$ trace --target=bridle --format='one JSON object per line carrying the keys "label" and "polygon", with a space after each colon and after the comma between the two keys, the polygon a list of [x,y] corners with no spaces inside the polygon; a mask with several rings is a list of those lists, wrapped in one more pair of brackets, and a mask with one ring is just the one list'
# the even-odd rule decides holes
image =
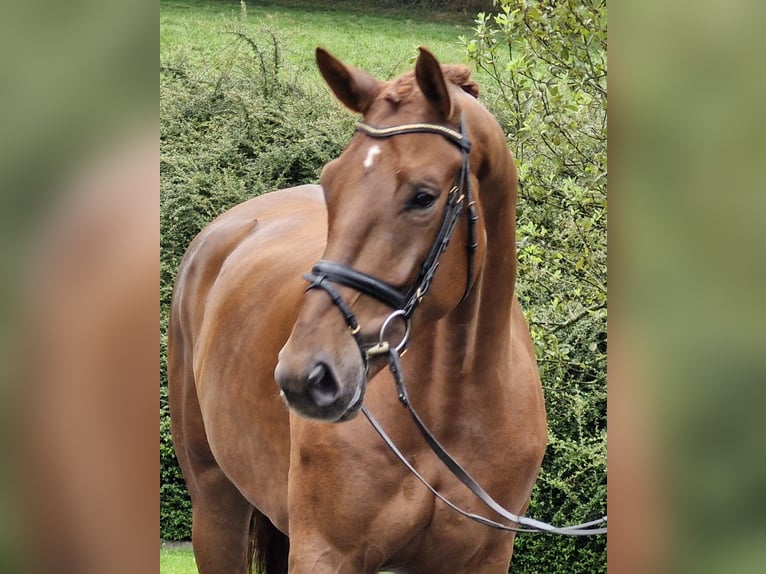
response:
{"label": "bridle", "polygon": [[[303,275],[309,282],[308,290],[319,288],[327,292],[336,306],[340,309],[359,348],[365,365],[376,355],[385,354],[388,349],[384,339],[385,331],[394,318],[401,317],[406,323],[405,336],[396,347],[398,352],[404,351],[408,342],[411,318],[416,308],[429,290],[438,266],[441,254],[446,250],[463,210],[467,209],[468,240],[466,245],[467,261],[467,279],[462,301],[469,295],[473,284],[474,266],[474,256],[477,249],[476,236],[476,223],[478,219],[470,185],[470,155],[471,144],[467,137],[464,120],[461,115],[459,132],[441,124],[419,123],[380,128],[361,122],[356,125],[356,130],[372,138],[383,139],[400,135],[418,133],[430,133],[442,136],[459,148],[462,155],[461,166],[449,191],[438,231],[413,283],[406,291],[402,291],[377,278],[340,263],[321,260],[314,265],[310,274]],[[384,323],[378,343],[371,345],[364,343],[360,334],[360,326],[354,314],[332,283],[343,285],[380,301],[394,310]]]}
{"label": "bridle", "polygon": [[[490,527],[517,532],[550,533],[574,536],[605,534],[607,517],[576,525],[559,527],[512,513],[501,506],[459,465],[430,432],[410,404],[401,369],[400,357],[409,342],[412,315],[428,291],[439,264],[440,255],[446,250],[463,210],[468,209],[467,273],[466,286],[461,302],[467,298],[473,286],[474,256],[477,249],[476,236],[476,225],[478,218],[470,184],[470,159],[471,144],[467,137],[464,117],[460,116],[460,132],[441,124],[419,123],[380,128],[361,122],[356,125],[356,130],[372,138],[387,138],[405,134],[428,133],[442,136],[462,150],[462,162],[454,183],[448,194],[439,229],[415,280],[407,291],[402,291],[372,276],[354,269],[342,263],[320,260],[305,277],[309,282],[307,290],[320,289],[325,291],[342,314],[359,349],[366,370],[372,358],[387,355],[390,370],[393,376],[400,402],[408,411],[416,426],[430,447],[450,471],[489,508],[505,519],[522,527],[507,525],[461,509],[441,494],[419,473],[398,448],[365,406],[361,406],[361,411],[394,454],[436,497],[463,516]],[[394,310],[383,322],[377,343],[371,345],[364,342],[361,336],[361,327],[354,313],[333,284],[343,285],[378,300]],[[395,346],[386,341],[385,333],[392,321],[399,317],[405,321],[405,332],[400,342]]]}

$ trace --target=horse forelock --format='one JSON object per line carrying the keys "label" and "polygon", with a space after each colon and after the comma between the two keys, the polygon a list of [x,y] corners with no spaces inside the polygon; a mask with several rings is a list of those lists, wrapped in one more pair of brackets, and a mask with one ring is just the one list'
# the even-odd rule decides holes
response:
{"label": "horse forelock", "polygon": [[[378,99],[384,99],[394,104],[402,104],[412,100],[415,94],[419,91],[416,80],[414,71],[409,71],[389,82],[379,95]],[[457,86],[467,93],[475,98],[479,98],[479,88],[477,83],[471,79],[471,69],[466,65],[457,64],[453,65],[442,65],[441,68],[445,78],[451,83]]]}

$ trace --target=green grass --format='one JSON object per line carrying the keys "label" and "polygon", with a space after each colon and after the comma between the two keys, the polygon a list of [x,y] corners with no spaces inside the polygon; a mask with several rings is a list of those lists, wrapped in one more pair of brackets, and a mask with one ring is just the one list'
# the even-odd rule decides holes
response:
{"label": "green grass", "polygon": [[285,60],[301,75],[316,79],[313,55],[316,46],[321,45],[343,60],[365,69],[383,79],[388,79],[410,68],[418,45],[428,46],[442,62],[451,63],[465,61],[457,38],[462,34],[469,35],[474,16],[470,14],[420,12],[376,7],[374,2],[312,2],[292,0],[247,3],[247,19],[242,19],[239,1],[219,2],[192,0],[160,0],[160,52],[163,62],[179,58],[210,64],[226,61],[239,40],[231,32],[240,30],[255,38],[269,39],[268,32],[273,33],[279,39]]}
{"label": "green grass", "polygon": [[197,574],[197,569],[192,550],[171,548],[160,548],[160,574]]}
{"label": "green grass", "polygon": [[[192,550],[182,549],[176,549],[160,548],[160,574],[197,574],[198,572]],[[385,571],[380,574],[387,574]]]}

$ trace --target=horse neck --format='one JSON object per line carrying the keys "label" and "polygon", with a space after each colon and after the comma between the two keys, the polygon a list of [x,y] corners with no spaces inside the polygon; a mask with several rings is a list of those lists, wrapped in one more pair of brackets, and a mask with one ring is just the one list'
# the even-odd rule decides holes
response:
{"label": "horse neck", "polygon": [[497,129],[473,136],[475,142],[484,142],[489,149],[476,160],[481,163],[476,198],[480,207],[479,213],[486,239],[483,255],[477,263],[478,274],[472,291],[464,301],[432,327],[432,332],[423,338],[428,341],[425,360],[430,363],[432,379],[441,381],[445,384],[464,388],[462,382],[469,373],[484,380],[483,398],[492,397],[485,385],[492,383],[486,377],[488,372],[499,374],[503,371],[497,367],[504,359],[509,348],[511,312],[514,294],[516,268],[515,211],[517,188],[517,173],[503,135],[496,123]]}

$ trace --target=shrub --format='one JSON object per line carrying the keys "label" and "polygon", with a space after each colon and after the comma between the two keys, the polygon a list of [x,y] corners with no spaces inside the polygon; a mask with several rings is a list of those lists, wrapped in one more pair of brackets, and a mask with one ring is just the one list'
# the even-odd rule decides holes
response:
{"label": "shrub", "polygon": [[[605,515],[606,475],[606,259],[607,173],[606,4],[598,0],[557,2],[534,0],[495,0],[496,13],[479,13],[471,38],[461,37],[466,55],[491,78],[484,100],[507,130],[509,145],[517,158],[520,180],[518,215],[519,298],[529,320],[545,391],[549,422],[549,445],[528,514],[558,524],[579,522]],[[513,572],[606,572],[605,539],[521,535],[517,538]]]}

